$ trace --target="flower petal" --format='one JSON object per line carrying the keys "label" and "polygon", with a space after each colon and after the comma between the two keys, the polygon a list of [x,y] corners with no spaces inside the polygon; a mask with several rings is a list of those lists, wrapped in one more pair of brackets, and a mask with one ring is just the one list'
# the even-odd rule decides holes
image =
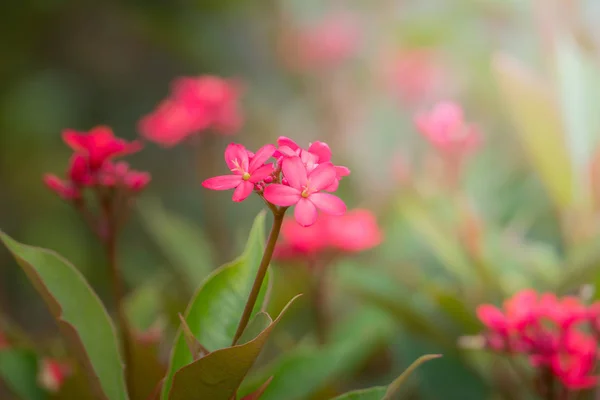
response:
{"label": "flower petal", "polygon": [[343,177],[350,175],[350,171],[347,167],[343,166],[335,166],[336,174],[337,178],[340,179]]}
{"label": "flower petal", "polygon": [[346,206],[344,202],[338,197],[334,195],[327,193],[313,193],[308,198],[315,206],[324,212],[331,215],[343,215],[346,211]]}
{"label": "flower petal", "polygon": [[299,190],[292,187],[280,184],[271,184],[265,188],[263,195],[267,201],[273,204],[280,206],[290,206],[295,204],[299,201],[301,197],[301,193]]}
{"label": "flower petal", "polygon": [[332,153],[330,147],[326,143],[319,141],[310,144],[308,151],[318,157],[318,162],[321,163],[327,162],[331,160]]}
{"label": "flower petal", "polygon": [[227,175],[223,176],[219,176],[208,179],[202,182],[202,186],[209,189],[216,190],[226,190],[234,188],[238,186],[242,180],[241,175]]}
{"label": "flower petal", "polygon": [[277,140],[277,144],[280,148],[285,146],[290,148],[290,149],[294,151],[298,149],[299,148],[298,144],[291,139],[287,137],[283,136],[280,136]]}
{"label": "flower petal", "polygon": [[235,202],[240,202],[244,200],[252,193],[254,186],[254,184],[248,181],[240,181],[242,182],[238,185],[233,194],[232,199]]}
{"label": "flower petal", "polygon": [[295,207],[294,215],[298,223],[303,226],[306,227],[313,225],[316,222],[318,214],[315,206],[309,199],[301,198],[298,202]]}
{"label": "flower petal", "polygon": [[248,171],[252,174],[254,171],[264,165],[267,160],[272,156],[275,151],[275,146],[268,144],[259,149],[255,154],[250,162],[249,169]]}
{"label": "flower petal", "polygon": [[250,178],[249,181],[253,183],[256,183],[263,180],[268,176],[272,174],[273,170],[274,170],[273,165],[269,164],[266,164],[256,170],[252,173]]}
{"label": "flower petal", "polygon": [[309,175],[309,185],[311,192],[317,192],[326,188],[332,184],[336,179],[336,171],[331,163],[326,163],[324,164],[320,164],[314,169],[313,169]]}
{"label": "flower petal", "polygon": [[297,156],[284,159],[282,165],[282,169],[284,176],[288,181],[290,186],[295,188],[301,191],[307,183],[307,173],[306,168],[301,159]]}
{"label": "flower petal", "polygon": [[247,151],[245,147],[240,144],[232,143],[227,146],[224,154],[226,163],[232,172],[238,172],[241,174],[248,171],[249,161]]}

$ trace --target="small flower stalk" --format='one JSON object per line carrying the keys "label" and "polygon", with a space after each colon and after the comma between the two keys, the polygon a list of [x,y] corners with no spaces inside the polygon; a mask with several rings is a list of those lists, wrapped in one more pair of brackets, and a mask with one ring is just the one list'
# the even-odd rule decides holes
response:
{"label": "small flower stalk", "polygon": [[586,306],[577,297],[568,297],[558,298],[552,293],[539,294],[533,290],[523,290],[505,302],[501,309],[487,303],[478,307],[477,314],[487,329],[483,334],[486,349],[510,356],[524,355],[537,373],[535,388],[546,399],[562,398],[554,395],[574,393],[594,387],[600,382],[596,370],[598,355],[598,340],[600,336],[600,303]]}

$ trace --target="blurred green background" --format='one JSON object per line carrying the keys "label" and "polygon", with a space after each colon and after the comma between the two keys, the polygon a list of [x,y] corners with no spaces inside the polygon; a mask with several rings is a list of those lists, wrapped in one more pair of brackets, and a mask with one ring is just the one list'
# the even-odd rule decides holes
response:
{"label": "blurred green background", "polygon": [[[192,289],[178,290],[176,277],[204,256],[193,286],[210,270],[240,253],[252,220],[263,204],[256,198],[234,205],[228,193],[203,190],[200,181],[226,171],[221,152],[232,139],[254,149],[284,134],[305,145],[312,140],[325,140],[333,149],[335,162],[349,167],[353,174],[342,182],[339,194],[350,207],[366,207],[377,213],[386,237],[384,244],[365,255],[341,261],[333,274],[332,301],[341,316],[350,315],[354,302],[377,305],[394,317],[390,333],[376,349],[344,375],[344,388],[387,382],[420,354],[442,351],[449,355],[425,371],[414,398],[474,399],[511,397],[497,388],[508,377],[490,378],[489,371],[503,368],[470,352],[458,354],[456,338],[479,331],[472,310],[479,302],[495,301],[523,287],[569,290],[596,277],[596,209],[574,194],[566,204],[555,200],[553,177],[566,170],[559,162],[540,162],[535,149],[553,160],[543,131],[533,141],[523,140],[520,129],[557,116],[533,105],[524,123],[516,118],[501,89],[504,74],[493,61],[502,52],[524,63],[558,104],[560,143],[569,149],[570,169],[589,168],[596,146],[598,119],[588,107],[598,96],[597,51],[600,46],[599,1],[443,0],[404,1],[230,0],[68,1],[54,0],[27,0],[0,3],[0,228],[19,241],[55,250],[77,265],[103,299],[110,293],[101,248],[75,213],[40,181],[45,172],[63,174],[70,152],[59,136],[64,127],[84,131],[101,124],[111,126],[119,137],[137,138],[136,122],[166,96],[175,77],[208,74],[240,78],[244,84],[243,107],[246,122],[235,138],[205,134],[198,148],[182,145],[166,150],[148,142],[143,151],[129,158],[133,168],[150,171],[153,179],[120,243],[120,257],[130,289],[162,281],[181,309]],[[465,168],[460,195],[448,193],[438,180],[439,167],[430,148],[411,123],[415,113],[447,98],[463,104],[467,119],[479,125],[486,142]],[[295,69],[294,55],[301,51],[284,39],[296,30],[309,29],[338,14],[351,15],[358,31],[351,56],[334,65]],[[45,338],[54,325],[42,302],[5,250],[0,250],[0,311],[36,337]],[[302,290],[302,274],[284,266],[275,272],[281,299]],[[482,233],[467,233],[480,247],[480,259],[473,258],[461,233],[471,220]],[[435,83],[420,85],[410,97],[404,92],[429,68],[440,69]],[[397,59],[410,58],[415,50],[428,53],[427,62],[401,70]],[[526,84],[516,88],[517,98],[534,103]],[[569,33],[573,46],[557,45],[557,31]],[[565,269],[572,264],[582,268],[565,278]],[[301,315],[293,332],[306,332]],[[174,247],[186,245],[193,247],[187,256]],[[577,237],[571,226],[585,230]],[[400,73],[400,84],[389,76]]]}

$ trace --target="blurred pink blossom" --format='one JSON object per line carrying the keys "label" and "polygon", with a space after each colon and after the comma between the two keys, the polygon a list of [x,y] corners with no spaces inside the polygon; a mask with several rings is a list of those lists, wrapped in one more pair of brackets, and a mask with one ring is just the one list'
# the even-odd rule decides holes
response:
{"label": "blurred pink blossom", "polygon": [[55,393],[59,391],[65,381],[71,373],[71,369],[69,365],[50,358],[41,359],[38,375],[38,381],[41,386],[50,392]]}

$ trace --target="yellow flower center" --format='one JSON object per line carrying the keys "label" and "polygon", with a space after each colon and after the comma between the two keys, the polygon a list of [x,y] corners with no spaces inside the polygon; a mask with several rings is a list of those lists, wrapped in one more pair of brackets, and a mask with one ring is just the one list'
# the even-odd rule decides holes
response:
{"label": "yellow flower center", "polygon": [[242,176],[242,179],[245,181],[249,180],[251,176],[247,171],[246,174],[245,172]]}

